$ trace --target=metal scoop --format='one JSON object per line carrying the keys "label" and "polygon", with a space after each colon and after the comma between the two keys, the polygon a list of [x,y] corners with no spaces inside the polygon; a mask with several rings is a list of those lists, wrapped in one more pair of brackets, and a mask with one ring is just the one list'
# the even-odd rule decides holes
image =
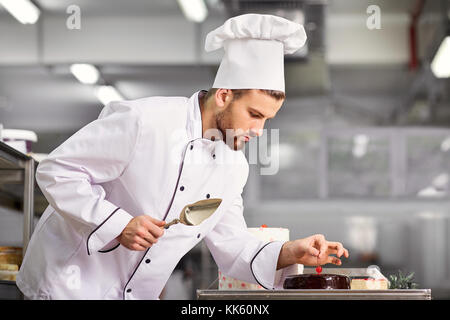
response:
{"label": "metal scoop", "polygon": [[198,225],[208,218],[214,213],[221,203],[223,199],[216,198],[211,199],[201,200],[192,204],[186,205],[181,211],[179,219],[175,219],[168,223],[164,225],[164,228],[167,229],[172,225],[180,223],[190,226]]}

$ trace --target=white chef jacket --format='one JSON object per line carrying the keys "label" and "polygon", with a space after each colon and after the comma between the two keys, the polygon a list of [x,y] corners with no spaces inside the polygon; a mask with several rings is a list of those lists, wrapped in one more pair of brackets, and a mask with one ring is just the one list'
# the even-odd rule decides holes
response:
{"label": "white chef jacket", "polygon": [[[296,272],[296,265],[276,271],[277,260],[283,241],[264,242],[259,240],[247,231],[243,215],[243,201],[241,195],[248,176],[248,163],[242,151],[232,151],[222,140],[214,141],[202,138],[202,125],[198,97],[199,91],[189,97],[151,97],[130,101],[112,102],[105,106],[98,119],[82,128],[51,153],[37,168],[36,179],[49,204],[36,226],[17,277],[17,286],[30,299],[157,299],[177,263],[191,248],[204,239],[218,266],[224,274],[249,282],[258,283],[268,289],[280,288],[286,275]],[[172,225],[156,243],[145,251],[132,251],[119,244],[117,238],[132,218],[144,214],[168,222],[178,217],[184,205],[208,198],[221,198],[222,202],[213,215],[197,226]]]}

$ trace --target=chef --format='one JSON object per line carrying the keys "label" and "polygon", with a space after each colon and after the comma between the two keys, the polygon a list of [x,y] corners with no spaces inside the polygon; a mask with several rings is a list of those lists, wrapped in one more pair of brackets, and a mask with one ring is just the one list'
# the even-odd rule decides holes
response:
{"label": "chef", "polygon": [[[221,271],[229,276],[259,284],[267,289],[280,288],[286,276],[295,272],[297,264],[313,265],[330,263],[340,265],[342,255],[348,258],[348,252],[341,243],[328,241],[321,235],[290,241],[260,241],[248,232],[244,221],[242,192],[247,180],[249,167],[242,149],[248,139],[261,135],[266,120],[274,117],[284,101],[284,79],[283,56],[297,51],[306,41],[305,31],[299,24],[271,15],[248,14],[230,18],[221,26],[207,35],[205,49],[209,51],[224,48],[224,55],[211,90],[195,92],[191,97],[151,97],[130,101],[113,102],[106,105],[97,119],[82,128],[51,153],[37,168],[36,179],[49,204],[36,226],[17,278],[17,285],[28,299],[157,299],[178,261],[203,239]],[[186,205],[205,199],[222,199],[220,204],[212,215],[198,225],[191,226],[179,223],[164,230],[164,224],[179,217],[181,211]]]}

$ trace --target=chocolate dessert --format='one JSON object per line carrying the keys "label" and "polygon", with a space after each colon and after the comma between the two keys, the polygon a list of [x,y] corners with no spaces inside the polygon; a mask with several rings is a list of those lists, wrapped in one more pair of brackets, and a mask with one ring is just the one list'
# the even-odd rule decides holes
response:
{"label": "chocolate dessert", "polygon": [[284,289],[350,289],[350,278],[346,276],[341,275],[327,274],[301,274],[297,275],[288,276],[285,280],[283,286]]}

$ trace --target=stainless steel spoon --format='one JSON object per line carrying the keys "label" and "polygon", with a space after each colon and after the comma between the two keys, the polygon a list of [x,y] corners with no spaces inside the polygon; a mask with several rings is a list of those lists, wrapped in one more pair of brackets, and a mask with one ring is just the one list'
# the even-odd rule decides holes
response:
{"label": "stainless steel spoon", "polygon": [[190,226],[198,225],[208,218],[214,213],[221,203],[223,199],[216,198],[211,199],[201,200],[191,204],[186,205],[181,211],[179,219],[175,219],[168,223],[163,226],[166,229],[175,224],[180,223]]}

